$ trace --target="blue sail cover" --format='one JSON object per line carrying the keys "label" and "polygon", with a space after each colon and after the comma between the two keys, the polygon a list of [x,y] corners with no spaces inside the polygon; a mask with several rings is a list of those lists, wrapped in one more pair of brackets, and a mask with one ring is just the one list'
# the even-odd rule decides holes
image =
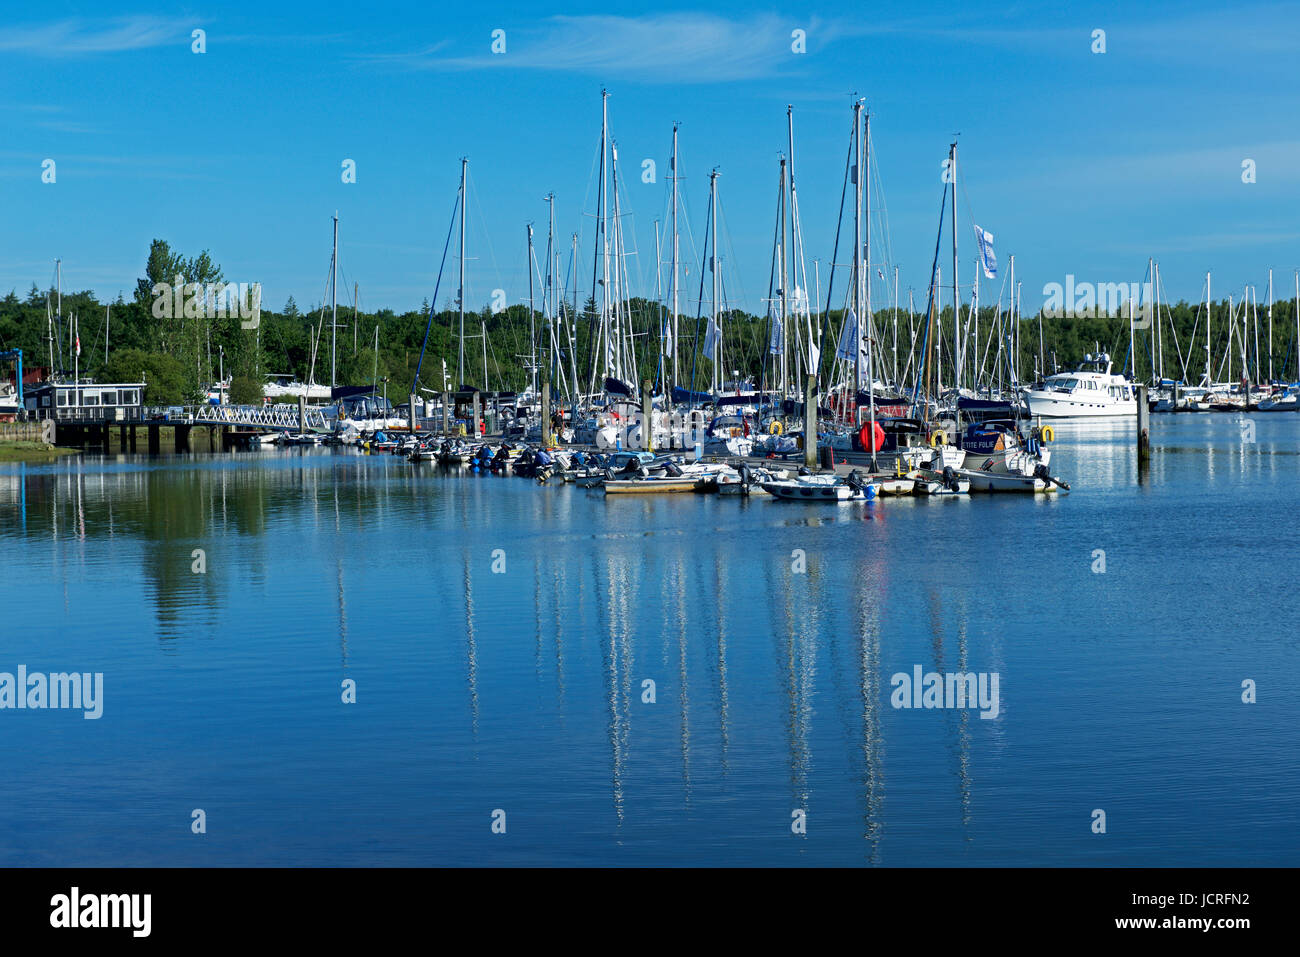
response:
{"label": "blue sail cover", "polygon": [[707,392],[695,392],[679,387],[674,387],[671,391],[671,398],[674,403],[709,403],[713,401],[713,396]]}
{"label": "blue sail cover", "polygon": [[630,397],[634,395],[632,387],[618,379],[613,377],[606,377],[604,381],[604,389],[606,393],[613,394],[622,395]]}
{"label": "blue sail cover", "polygon": [[716,404],[719,408],[725,407],[763,404],[773,401],[775,397],[770,394],[751,393],[747,394],[723,396],[717,399]]}

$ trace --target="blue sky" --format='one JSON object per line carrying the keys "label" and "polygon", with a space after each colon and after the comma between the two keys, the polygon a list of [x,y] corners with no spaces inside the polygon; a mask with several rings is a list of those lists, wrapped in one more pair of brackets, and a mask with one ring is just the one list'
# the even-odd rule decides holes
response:
{"label": "blue sky", "polygon": [[[942,162],[953,133],[960,130],[962,286],[974,278],[971,218],[993,234],[1002,268],[1014,253],[1026,312],[1037,309],[1049,281],[1141,282],[1149,255],[1158,259],[1169,295],[1195,300],[1210,269],[1217,299],[1254,282],[1262,300],[1271,265],[1280,298],[1290,297],[1300,257],[1300,75],[1297,7],[1254,3],[1228,10],[1197,3],[1100,4],[890,5],[828,3],[797,10],[732,2],[623,4],[421,6],[242,3],[149,9],[51,2],[9,14],[0,26],[0,111],[7,134],[0,148],[0,291],[50,282],[55,257],[63,258],[65,288],[130,295],[154,236],[191,255],[207,247],[232,281],[263,282],[265,304],[277,310],[291,293],[303,308],[322,300],[329,266],[331,215],[340,213],[341,286],[360,283],[362,308],[413,308],[432,294],[463,155],[471,160],[468,303],[480,306],[500,287],[511,302],[526,301],[525,222],[545,240],[547,192],[556,193],[557,227],[567,254],[570,233],[583,233],[581,295],[589,288],[601,87],[609,87],[611,123],[622,161],[634,291],[654,295],[654,219],[667,219],[667,162],[673,121],[679,121],[683,201],[695,238],[681,241],[693,283],[698,276],[710,168],[718,167],[726,232],[724,273],[736,304],[758,311],[767,288],[778,159],[786,149],[785,105],[795,105],[797,179],[809,273],[820,258],[824,293],[855,91],[866,98],[888,221],[875,224],[873,260],[887,241],[903,287],[922,299],[933,251]],[[658,163],[657,183],[640,182],[645,157]],[[342,160],[356,161],[357,183],[341,183]],[[206,54],[191,53],[193,29],[206,30]],[[40,182],[45,158],[56,160],[57,183]],[[506,53],[490,52],[494,29],[506,31]],[[795,29],[806,30],[806,54],[790,50]],[[1257,182],[1241,182],[1245,159],[1255,160]],[[1106,52],[1091,52],[1095,29],[1105,29]],[[454,294],[452,278],[437,297],[441,306]]]}

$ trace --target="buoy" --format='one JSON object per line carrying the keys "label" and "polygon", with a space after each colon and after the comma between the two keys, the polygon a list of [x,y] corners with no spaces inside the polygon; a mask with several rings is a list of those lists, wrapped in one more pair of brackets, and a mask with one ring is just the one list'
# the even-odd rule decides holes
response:
{"label": "buoy", "polygon": [[932,432],[929,438],[929,444],[933,447],[937,447],[948,444],[947,434],[940,429]]}
{"label": "buoy", "polygon": [[1054,440],[1054,429],[1050,426],[1045,426],[1041,429],[1040,433],[1042,441],[1046,442],[1050,442]]}
{"label": "buoy", "polygon": [[769,434],[774,435],[781,435],[783,432],[782,422],[773,420],[769,427]]}
{"label": "buoy", "polygon": [[863,425],[858,435],[859,441],[863,449],[869,452],[879,452],[885,440],[885,433],[879,422],[874,423],[868,422]]}

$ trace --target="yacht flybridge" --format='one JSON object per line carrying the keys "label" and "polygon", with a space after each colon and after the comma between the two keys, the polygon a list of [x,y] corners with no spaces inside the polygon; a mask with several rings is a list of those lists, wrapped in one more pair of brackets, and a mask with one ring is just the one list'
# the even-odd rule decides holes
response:
{"label": "yacht flybridge", "polygon": [[1026,397],[1032,417],[1057,417],[1132,416],[1136,414],[1136,391],[1132,383],[1122,375],[1112,374],[1111,357],[1107,353],[1087,354],[1077,371],[1057,374],[1047,377],[1041,385],[1027,390]]}

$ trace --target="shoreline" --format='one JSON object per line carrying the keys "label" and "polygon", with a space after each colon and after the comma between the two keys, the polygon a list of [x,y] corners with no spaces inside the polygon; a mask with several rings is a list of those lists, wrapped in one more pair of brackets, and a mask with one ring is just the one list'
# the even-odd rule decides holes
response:
{"label": "shoreline", "polygon": [[42,442],[30,440],[16,440],[14,441],[0,441],[0,464],[17,463],[47,463],[67,455],[79,454],[82,449],[51,446]]}

